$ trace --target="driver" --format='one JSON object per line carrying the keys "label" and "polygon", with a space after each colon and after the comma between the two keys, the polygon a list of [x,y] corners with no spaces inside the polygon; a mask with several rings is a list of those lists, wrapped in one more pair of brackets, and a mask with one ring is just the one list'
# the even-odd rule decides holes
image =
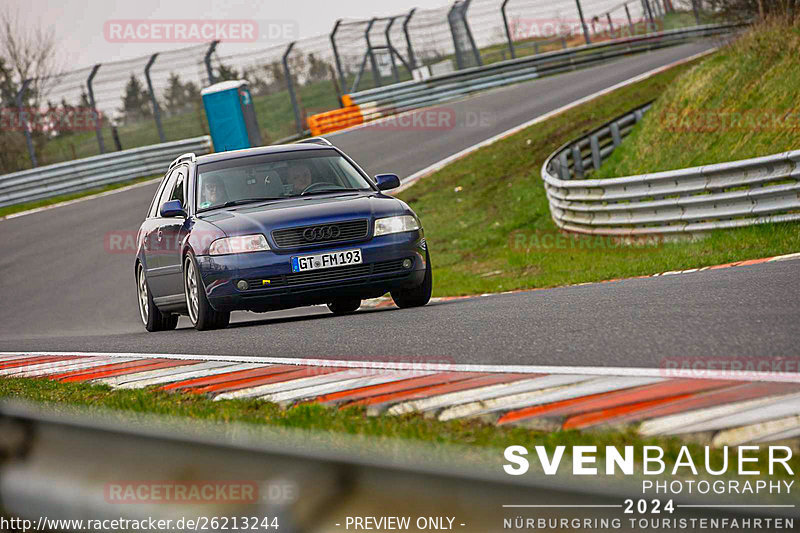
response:
{"label": "driver", "polygon": [[203,209],[213,206],[223,204],[226,202],[227,195],[223,183],[218,179],[204,179],[201,195],[201,202],[199,207]]}
{"label": "driver", "polygon": [[293,194],[301,194],[305,189],[311,185],[312,181],[312,176],[310,168],[304,163],[296,162],[290,164],[287,177],[290,185],[291,185]]}

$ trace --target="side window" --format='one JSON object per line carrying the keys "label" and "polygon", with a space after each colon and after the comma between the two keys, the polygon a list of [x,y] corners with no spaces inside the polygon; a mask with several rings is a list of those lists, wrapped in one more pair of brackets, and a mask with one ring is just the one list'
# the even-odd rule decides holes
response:
{"label": "side window", "polygon": [[175,182],[179,174],[179,170],[175,168],[171,173],[168,178],[165,186],[161,193],[156,205],[156,216],[159,216],[161,206],[166,202],[170,200],[174,189]]}
{"label": "side window", "polygon": [[160,183],[155,195],[151,203],[150,207],[148,211],[148,217],[152,218],[158,216],[160,205],[160,199],[163,194],[164,190],[168,184],[169,179],[169,175],[165,175],[165,176]]}
{"label": "side window", "polygon": [[184,166],[176,170],[178,172],[175,184],[171,195],[169,200],[180,200],[182,206],[186,207],[185,196],[185,184],[186,170]]}

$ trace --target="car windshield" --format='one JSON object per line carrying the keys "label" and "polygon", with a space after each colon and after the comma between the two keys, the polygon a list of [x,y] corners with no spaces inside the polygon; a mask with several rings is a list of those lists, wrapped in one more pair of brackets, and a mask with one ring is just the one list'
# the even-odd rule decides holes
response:
{"label": "car windshield", "polygon": [[350,162],[334,150],[315,150],[310,153],[306,151],[243,157],[199,165],[198,169],[196,194],[198,211],[251,203],[261,201],[277,200],[308,195],[357,190],[372,190],[370,184]]}

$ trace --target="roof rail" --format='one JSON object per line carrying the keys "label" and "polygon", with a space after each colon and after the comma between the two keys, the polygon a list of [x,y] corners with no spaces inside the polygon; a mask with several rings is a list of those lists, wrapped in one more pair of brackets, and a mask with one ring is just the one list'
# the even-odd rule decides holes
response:
{"label": "roof rail", "polygon": [[303,139],[296,142],[296,144],[315,144],[327,146],[333,146],[331,142],[326,139],[322,137],[310,137],[312,138]]}
{"label": "roof rail", "polygon": [[171,163],[169,167],[170,169],[174,167],[180,163],[186,161],[194,162],[196,159],[196,154],[192,152],[193,153],[187,153],[183,154],[178,157]]}

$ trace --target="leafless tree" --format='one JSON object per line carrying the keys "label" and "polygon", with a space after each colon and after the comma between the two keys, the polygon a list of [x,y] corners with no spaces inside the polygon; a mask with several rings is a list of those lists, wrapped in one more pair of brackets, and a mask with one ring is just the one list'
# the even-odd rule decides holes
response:
{"label": "leafless tree", "polygon": [[47,92],[61,71],[59,67],[57,43],[53,29],[37,25],[26,27],[20,22],[18,12],[12,12],[8,7],[0,12],[0,55],[5,61],[6,66],[14,78],[14,82],[20,86],[24,80],[31,79],[30,90],[26,99],[28,105],[38,107],[44,103]]}

